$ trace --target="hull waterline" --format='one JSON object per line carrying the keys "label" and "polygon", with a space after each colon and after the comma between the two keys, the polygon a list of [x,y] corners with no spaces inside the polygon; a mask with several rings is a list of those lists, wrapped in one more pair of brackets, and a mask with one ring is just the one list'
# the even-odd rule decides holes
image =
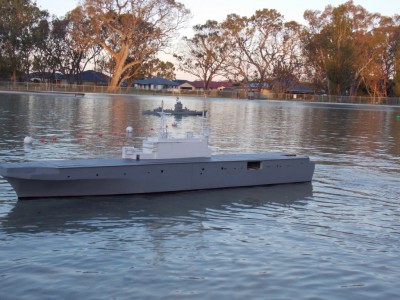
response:
{"label": "hull waterline", "polygon": [[135,194],[153,193],[240,187],[292,183],[312,181],[315,164],[306,156],[287,155],[280,153],[264,154],[215,155],[208,158],[171,159],[151,160],[111,159],[96,159],[69,161],[45,161],[21,163],[0,164],[0,174],[12,185],[19,199],[36,198]]}

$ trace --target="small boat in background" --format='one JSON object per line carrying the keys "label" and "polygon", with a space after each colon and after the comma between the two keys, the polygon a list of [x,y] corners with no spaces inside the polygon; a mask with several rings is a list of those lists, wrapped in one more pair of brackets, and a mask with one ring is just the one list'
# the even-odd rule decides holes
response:
{"label": "small boat in background", "polygon": [[185,116],[199,116],[206,115],[207,111],[205,110],[197,111],[199,110],[191,110],[186,107],[185,106],[184,108],[182,103],[179,99],[179,97],[178,96],[175,104],[174,109],[165,109],[163,108],[163,104],[159,107],[155,109],[142,111],[142,114],[147,115],[159,115],[159,113],[163,112],[167,114]]}

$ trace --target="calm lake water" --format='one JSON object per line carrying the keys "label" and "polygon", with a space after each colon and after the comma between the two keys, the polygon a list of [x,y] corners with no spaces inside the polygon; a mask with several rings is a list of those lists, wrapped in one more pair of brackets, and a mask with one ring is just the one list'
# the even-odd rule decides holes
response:
{"label": "calm lake water", "polygon": [[[191,109],[208,109],[208,121],[212,131],[210,142],[215,153],[230,153],[279,151],[308,155],[317,163],[313,183],[151,195],[18,201],[10,185],[0,176],[0,299],[398,299],[400,294],[400,122],[400,107],[343,105],[222,99],[182,98],[183,104]],[[153,134],[159,123],[158,116],[141,116],[141,110],[158,107],[163,98],[165,107],[173,107],[175,97],[142,97],[87,95],[83,97],[0,94],[0,163],[52,159],[74,159],[120,155],[120,147],[124,144],[140,144],[140,139],[127,139],[124,133],[127,126],[131,125],[140,137]],[[176,135],[199,127],[200,121],[195,117],[176,118],[169,115],[167,124],[177,123],[177,127],[168,127]],[[31,147],[23,146],[23,140],[28,134],[36,139]]]}

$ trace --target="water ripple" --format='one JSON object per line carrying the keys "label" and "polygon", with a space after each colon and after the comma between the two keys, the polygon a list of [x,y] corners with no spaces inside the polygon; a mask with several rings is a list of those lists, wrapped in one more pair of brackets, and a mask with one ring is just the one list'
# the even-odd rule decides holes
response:
{"label": "water ripple", "polygon": [[[373,299],[397,299],[400,292],[398,285],[400,194],[399,190],[400,144],[397,117],[400,110],[395,108],[330,105],[285,102],[187,98],[181,100],[191,109],[208,109],[208,122],[212,130],[211,143],[217,153],[279,151],[310,155],[317,164],[312,184],[301,184],[150,195],[110,197],[87,197],[67,199],[40,199],[36,201],[18,201],[10,185],[0,177],[0,299],[81,299],[129,299],[133,298],[164,299],[190,298],[199,299]],[[120,147],[125,141],[136,145],[140,140],[128,141],[121,135],[129,124],[147,135],[158,123],[158,117],[141,116],[140,110],[158,107],[161,97],[100,96],[88,95],[79,99],[48,96],[6,96],[0,94],[0,119],[3,125],[0,135],[0,160],[9,162],[68,158],[85,158],[120,155]],[[177,122],[176,134],[196,128],[198,119],[169,116],[167,122]],[[26,147],[21,143],[28,133],[36,139],[33,147]],[[173,106],[176,97],[162,97],[166,106]]]}

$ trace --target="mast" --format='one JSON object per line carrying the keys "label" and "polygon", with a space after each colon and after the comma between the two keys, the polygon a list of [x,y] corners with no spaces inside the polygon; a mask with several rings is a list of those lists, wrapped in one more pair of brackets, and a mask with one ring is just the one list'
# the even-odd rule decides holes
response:
{"label": "mast", "polygon": [[168,114],[164,112],[163,107],[164,103],[162,99],[161,108],[161,112],[157,113],[160,115],[160,125],[159,129],[158,136],[160,139],[164,139],[168,138],[168,133],[166,125],[165,116]]}
{"label": "mast", "polygon": [[207,119],[205,115],[205,111],[203,108],[202,116],[200,117],[201,119],[201,135],[204,137],[208,140],[208,139],[210,135],[210,128],[206,127],[205,124],[206,119]]}

